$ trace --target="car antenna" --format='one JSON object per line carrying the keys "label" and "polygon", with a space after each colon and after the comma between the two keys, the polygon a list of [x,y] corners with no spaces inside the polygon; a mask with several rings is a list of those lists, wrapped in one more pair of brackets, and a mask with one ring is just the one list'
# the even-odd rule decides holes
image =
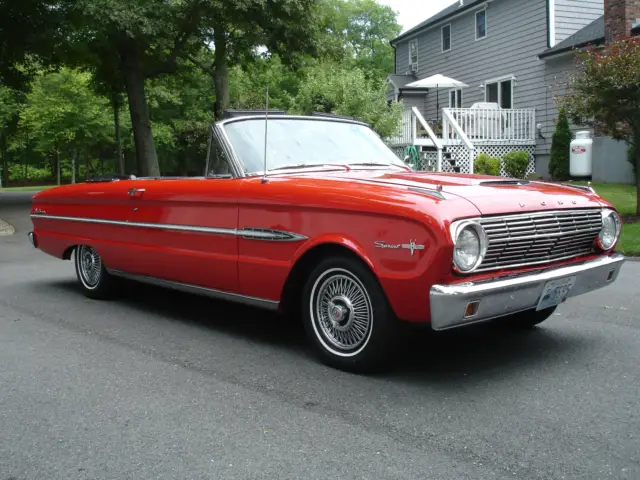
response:
{"label": "car antenna", "polygon": [[267,174],[267,148],[268,118],[269,96],[269,88],[267,84],[266,91],[266,97],[265,120],[265,128],[264,151],[264,170],[263,177],[261,183],[268,183]]}

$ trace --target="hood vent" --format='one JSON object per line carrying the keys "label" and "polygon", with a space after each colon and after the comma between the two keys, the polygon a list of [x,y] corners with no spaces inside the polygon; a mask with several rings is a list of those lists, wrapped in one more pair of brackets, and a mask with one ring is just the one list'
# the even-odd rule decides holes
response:
{"label": "hood vent", "polygon": [[518,186],[529,185],[530,181],[526,180],[510,179],[504,180],[494,180],[480,181],[477,185],[486,186]]}
{"label": "hood vent", "polygon": [[409,187],[408,190],[411,191],[418,193],[424,194],[441,200],[445,200],[446,198],[441,192],[441,190],[437,190],[421,187]]}

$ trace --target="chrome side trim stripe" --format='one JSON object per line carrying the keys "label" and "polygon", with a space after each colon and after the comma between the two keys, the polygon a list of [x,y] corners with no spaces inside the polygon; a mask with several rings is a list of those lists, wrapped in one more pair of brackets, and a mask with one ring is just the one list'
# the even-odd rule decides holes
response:
{"label": "chrome side trim stripe", "polygon": [[270,310],[277,310],[279,307],[279,302],[255,297],[247,296],[199,286],[166,280],[160,279],[153,277],[135,274],[131,274],[123,271],[107,269],[108,273],[118,277],[124,278],[148,284],[172,289],[185,292],[223,300],[227,300]]}
{"label": "chrome side trim stripe", "polygon": [[171,224],[136,222],[121,221],[78,217],[60,216],[44,214],[32,214],[30,218],[37,218],[78,222],[85,223],[123,226],[139,228],[147,228],[167,230],[206,233],[218,235],[224,235],[239,236],[246,239],[277,241],[302,241],[307,239],[307,237],[296,233],[270,229],[247,227],[240,229],[232,229]]}
{"label": "chrome side trim stripe", "polygon": [[277,230],[247,227],[241,228],[243,229],[236,230],[236,234],[244,238],[253,239],[279,241],[300,241],[307,240],[307,237],[303,235],[295,233]]}

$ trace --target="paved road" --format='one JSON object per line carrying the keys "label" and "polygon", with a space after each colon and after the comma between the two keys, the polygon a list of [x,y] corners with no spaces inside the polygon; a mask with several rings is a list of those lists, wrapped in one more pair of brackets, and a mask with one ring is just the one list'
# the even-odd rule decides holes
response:
{"label": "paved road", "polygon": [[26,239],[30,194],[0,193],[0,216],[15,225],[17,234],[0,238],[0,479],[205,479],[365,478],[374,479],[640,479],[640,310],[637,280],[640,276],[640,263],[627,263],[616,286],[563,304],[558,315],[532,333],[506,335],[482,328],[429,338],[416,336],[394,373],[370,377],[348,375],[318,364],[306,348],[302,332],[262,312],[148,287],[137,287],[128,298],[106,303],[87,300],[77,291],[72,264],[54,259],[30,247]]}

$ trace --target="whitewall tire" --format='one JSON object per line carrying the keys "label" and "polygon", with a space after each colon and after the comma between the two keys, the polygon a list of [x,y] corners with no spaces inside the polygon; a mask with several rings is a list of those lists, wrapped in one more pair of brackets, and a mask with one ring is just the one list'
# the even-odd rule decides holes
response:
{"label": "whitewall tire", "polygon": [[80,245],[76,247],[74,254],[74,261],[76,273],[79,283],[85,295],[90,298],[99,299],[111,298],[115,292],[117,280],[108,273],[105,267],[101,257],[96,249],[87,245]]}
{"label": "whitewall tire", "polygon": [[361,261],[347,256],[339,256],[322,260],[313,270],[307,279],[303,292],[302,312],[306,331],[322,361],[332,366],[346,371],[361,372],[371,371],[391,362],[390,354],[397,338],[397,321],[383,291],[375,277]]}

